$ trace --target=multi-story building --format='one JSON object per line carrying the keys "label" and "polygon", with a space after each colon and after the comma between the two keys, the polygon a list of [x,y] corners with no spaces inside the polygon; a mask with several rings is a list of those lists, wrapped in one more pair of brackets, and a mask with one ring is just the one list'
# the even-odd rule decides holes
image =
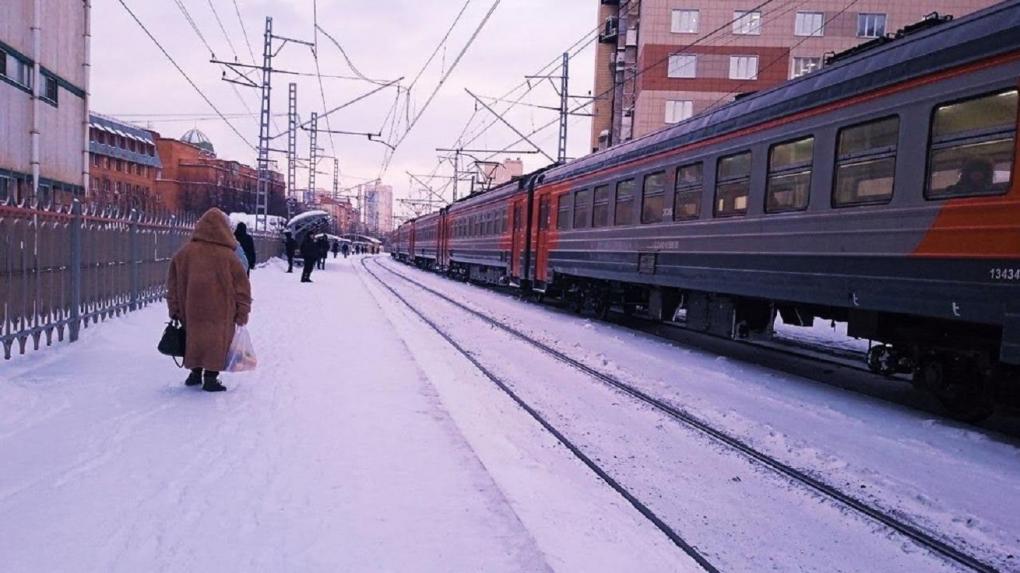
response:
{"label": "multi-story building", "polygon": [[[227,212],[255,213],[258,177],[258,170],[238,162],[216,158],[214,146],[202,132],[194,128],[183,135],[180,140],[161,137],[156,138],[157,153],[162,164],[162,171],[156,180],[156,189],[164,204],[170,210],[199,214],[212,207],[217,207]],[[269,215],[286,216],[285,187],[283,174],[270,170]]]}
{"label": "multi-story building", "polygon": [[93,112],[90,116],[90,201],[103,205],[115,205],[126,211],[133,209],[146,212],[159,210],[166,207],[157,192],[156,180],[162,166],[156,151],[156,140],[160,134]]}
{"label": "multi-story building", "polygon": [[88,187],[88,157],[89,1],[19,0],[1,0],[0,5],[0,203],[10,200],[32,204],[67,204],[75,197],[83,197]]}
{"label": "multi-story building", "polygon": [[383,184],[379,181],[361,185],[360,193],[363,198],[364,222],[368,232],[382,235],[390,233],[393,229],[393,193],[392,186]]}
{"label": "multi-story building", "polygon": [[648,134],[731,100],[740,94],[764,89],[823,67],[826,56],[884,36],[923,19],[932,12],[958,17],[996,3],[997,0],[831,0],[773,1],[757,9],[761,2],[746,0],[599,0],[599,21],[602,25],[596,52],[595,96],[591,139],[593,151]]}

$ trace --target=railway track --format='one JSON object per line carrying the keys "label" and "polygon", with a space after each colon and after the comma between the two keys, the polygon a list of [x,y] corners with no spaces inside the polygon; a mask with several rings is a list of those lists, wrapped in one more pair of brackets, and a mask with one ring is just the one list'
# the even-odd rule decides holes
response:
{"label": "railway track", "polygon": [[[366,272],[464,357],[487,378],[496,385],[561,443],[565,447],[665,535],[674,544],[709,573],[719,573],[718,569],[645,504],[619,482],[539,413],[526,402],[503,380],[484,365],[437,324],[420,311],[395,289],[376,275],[367,265],[367,259],[363,258],[361,262]],[[401,276],[377,263],[378,267],[396,275]],[[422,287],[434,294],[438,294],[427,287]]]}
{"label": "railway track", "polygon": [[[707,436],[715,441],[816,494],[881,525],[950,562],[974,571],[994,572],[998,569],[961,549],[953,546],[912,524],[889,513],[865,503],[818,479],[752,447],[740,439],[705,422],[682,408],[662,401],[613,376],[574,359],[554,348],[534,339],[520,330],[489,317],[475,309],[374,260],[374,266],[464,311],[489,325],[514,337],[561,362],[630,396],[664,414],[676,421]],[[370,269],[367,260],[363,258],[362,265],[368,273],[456,349],[554,435],[589,467],[667,535],[671,540],[709,571],[716,570],[674,531],[554,428],[512,391],[510,387],[487,369],[437,325]]]}

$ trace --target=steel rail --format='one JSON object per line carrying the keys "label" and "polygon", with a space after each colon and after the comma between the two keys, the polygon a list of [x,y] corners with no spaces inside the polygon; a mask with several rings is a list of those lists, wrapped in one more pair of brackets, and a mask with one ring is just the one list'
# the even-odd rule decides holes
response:
{"label": "steel rail", "polygon": [[[611,476],[541,415],[514,392],[508,384],[483,365],[471,353],[458,343],[446,332],[413,305],[403,296],[371,270],[366,263],[368,259],[362,258],[361,263],[366,272],[440,336],[452,347],[469,361],[475,368],[496,385],[601,479],[628,502],[685,553],[709,573],[719,573],[718,569],[713,565],[648,507]],[[379,267],[391,272],[391,270],[377,263]]]}
{"label": "steel rail", "polygon": [[449,303],[569,365],[643,402],[676,420],[703,433],[749,458],[827,498],[831,499],[879,523],[953,562],[983,573],[997,573],[998,569],[910,524],[865,503],[777,459],[754,448],[738,438],[714,427],[681,408],[666,403],[612,376],[570,357],[558,350],[535,340],[519,330],[494,319],[422,283],[389,268],[376,261],[377,266],[405,281]]}

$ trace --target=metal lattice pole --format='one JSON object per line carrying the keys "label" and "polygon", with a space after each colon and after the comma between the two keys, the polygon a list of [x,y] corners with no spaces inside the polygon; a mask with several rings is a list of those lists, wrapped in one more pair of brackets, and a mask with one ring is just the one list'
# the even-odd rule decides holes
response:
{"label": "metal lattice pole", "polygon": [[273,53],[272,44],[272,17],[267,17],[266,22],[264,42],[261,95],[260,129],[257,166],[258,174],[256,205],[256,230],[266,231],[268,227],[267,220],[270,190],[269,163],[269,143],[270,139],[269,126],[271,115],[270,103],[271,99],[271,70]]}
{"label": "metal lattice pole", "polygon": [[568,51],[563,54],[560,97],[561,95],[560,110],[559,139],[558,154],[557,159],[558,163],[565,163],[567,150],[567,138],[568,118],[570,113],[568,95],[569,79],[569,62],[570,56]]}
{"label": "metal lattice pole", "polygon": [[332,194],[333,200],[339,200],[339,160],[334,157],[333,160],[333,187]]}
{"label": "metal lattice pole", "polygon": [[288,148],[287,146],[288,158],[287,189],[287,214],[289,219],[294,216],[293,209],[293,202],[297,199],[294,195],[296,187],[297,138],[298,127],[297,106],[297,83],[289,83],[289,90],[288,119]]}
{"label": "metal lattice pole", "polygon": [[317,157],[317,151],[318,113],[312,112],[309,132],[310,134],[310,144],[308,188],[305,193],[304,201],[306,205],[311,205],[314,201],[314,197],[316,182],[316,174],[318,158]]}

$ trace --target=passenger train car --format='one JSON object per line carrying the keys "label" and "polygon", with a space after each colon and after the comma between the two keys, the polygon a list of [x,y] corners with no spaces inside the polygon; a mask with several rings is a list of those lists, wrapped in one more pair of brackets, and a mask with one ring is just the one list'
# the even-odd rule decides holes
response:
{"label": "passenger train car", "polygon": [[1018,89],[1020,85],[1020,0],[1012,0],[951,22],[931,21],[836,58],[819,71],[743,98],[654,134],[536,173],[404,225],[415,263],[467,278],[512,284],[561,296],[576,306],[604,313],[611,305],[643,309],[663,320],[683,315],[689,328],[732,337],[769,333],[777,313],[788,324],[809,326],[817,316],[847,322],[850,335],[881,342],[869,354],[869,366],[881,373],[912,372],[915,384],[935,393],[957,416],[976,417],[985,414],[994,400],[1015,400],[1020,384],[1020,189],[1017,178]]}

